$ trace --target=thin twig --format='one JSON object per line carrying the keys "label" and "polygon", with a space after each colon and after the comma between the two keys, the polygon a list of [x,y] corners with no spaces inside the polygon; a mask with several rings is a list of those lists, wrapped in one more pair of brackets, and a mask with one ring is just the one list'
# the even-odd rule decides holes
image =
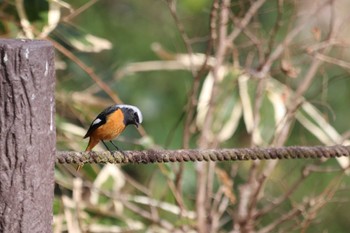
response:
{"label": "thin twig", "polygon": [[75,10],[70,14],[65,17],[64,18],[63,20],[67,22],[71,20],[82,13],[83,12],[87,10],[89,8],[96,3],[97,3],[98,0],[91,0],[89,1],[77,9]]}
{"label": "thin twig", "polygon": [[248,24],[256,13],[262,6],[266,1],[267,0],[259,0],[255,2],[254,2],[249,9],[242,20],[240,22],[238,27],[237,27],[228,35],[227,40],[227,45],[232,43],[242,31]]}
{"label": "thin twig", "polygon": [[313,56],[317,59],[327,63],[333,64],[349,70],[350,70],[350,63],[343,60],[342,60],[325,55],[321,53],[315,53]]}
{"label": "thin twig", "polygon": [[181,37],[183,41],[190,59],[190,64],[192,75],[195,76],[196,74],[196,70],[194,66],[192,65],[193,63],[192,59],[193,51],[190,41],[190,39],[185,30],[185,28],[181,21],[180,20],[177,13],[176,2],[175,0],[168,0],[168,6],[171,14],[174,20]]}
{"label": "thin twig", "polygon": [[53,40],[51,40],[55,48],[75,63],[86,73],[87,73],[90,78],[93,79],[100,88],[116,103],[122,103],[121,99],[117,96],[109,86],[101,80],[99,76],[94,72],[94,70],[83,62],[70,51],[60,44]]}
{"label": "thin twig", "polygon": [[22,0],[16,0],[15,3],[19,18],[20,18],[20,23],[22,27],[22,29],[26,37],[26,38],[33,39],[34,37],[33,29],[32,26],[29,21],[26,13],[24,5],[24,1]]}
{"label": "thin twig", "polygon": [[277,16],[274,27],[273,28],[270,34],[268,45],[268,50],[267,54],[270,54],[273,48],[277,34],[279,30],[282,25],[283,8],[283,4],[284,4],[283,0],[277,0],[277,6],[278,4],[277,11]]}
{"label": "thin twig", "polygon": [[302,213],[303,210],[297,207],[295,208],[294,208],[285,214],[278,218],[273,222],[256,232],[259,233],[264,233],[273,232],[274,229],[278,226],[284,222],[289,220],[298,215]]}
{"label": "thin twig", "polygon": [[[270,212],[276,208],[291,196],[309,175],[313,173],[310,172],[309,171],[305,172],[302,172],[302,173],[298,180],[295,181],[288,189],[288,190],[283,193],[283,195],[278,198],[272,203],[271,204],[266,206],[260,210],[256,212],[253,216],[254,218],[258,218],[265,215],[265,214]],[[308,165],[307,167],[305,167],[304,171],[308,169]]]}

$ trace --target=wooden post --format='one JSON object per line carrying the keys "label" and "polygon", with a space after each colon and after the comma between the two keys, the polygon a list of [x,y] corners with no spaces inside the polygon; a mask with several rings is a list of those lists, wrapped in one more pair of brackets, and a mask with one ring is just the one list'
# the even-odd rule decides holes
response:
{"label": "wooden post", "polygon": [[35,40],[0,39],[0,232],[52,232],[52,226],[53,216],[52,209],[54,193],[54,167],[56,138],[55,129],[55,102],[54,98],[55,84],[54,49],[49,41]]}

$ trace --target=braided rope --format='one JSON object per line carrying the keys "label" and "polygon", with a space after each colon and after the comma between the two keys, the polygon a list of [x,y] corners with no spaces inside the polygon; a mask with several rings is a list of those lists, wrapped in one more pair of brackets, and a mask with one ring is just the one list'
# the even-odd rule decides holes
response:
{"label": "braided rope", "polygon": [[227,149],[202,149],[180,150],[155,150],[133,151],[115,151],[111,152],[107,151],[99,152],[94,151],[86,152],[62,151],[57,152],[56,163],[70,163],[80,164],[91,163],[116,163],[120,164],[135,163],[141,163],[145,164],[152,163],[202,161],[227,161],[258,160],[281,159],[305,159],[310,158],[314,159],[321,158],[330,158],[346,156],[350,157],[350,146],[345,146],[338,145],[334,146],[323,146],[305,147],[297,146],[274,148],[249,148]]}

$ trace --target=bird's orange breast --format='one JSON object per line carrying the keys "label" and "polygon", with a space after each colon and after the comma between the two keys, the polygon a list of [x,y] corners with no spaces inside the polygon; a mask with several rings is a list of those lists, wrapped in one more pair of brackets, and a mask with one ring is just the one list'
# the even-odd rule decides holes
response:
{"label": "bird's orange breast", "polygon": [[92,134],[91,136],[98,138],[100,140],[111,140],[118,136],[125,128],[123,111],[122,113],[121,109],[118,109],[109,115],[107,117],[106,123],[97,128]]}

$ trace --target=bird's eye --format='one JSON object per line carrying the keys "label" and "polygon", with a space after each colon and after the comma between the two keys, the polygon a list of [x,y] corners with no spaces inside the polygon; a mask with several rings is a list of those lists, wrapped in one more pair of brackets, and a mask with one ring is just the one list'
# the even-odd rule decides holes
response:
{"label": "bird's eye", "polygon": [[137,113],[134,113],[134,119],[138,121],[136,122],[139,122],[139,118]]}

